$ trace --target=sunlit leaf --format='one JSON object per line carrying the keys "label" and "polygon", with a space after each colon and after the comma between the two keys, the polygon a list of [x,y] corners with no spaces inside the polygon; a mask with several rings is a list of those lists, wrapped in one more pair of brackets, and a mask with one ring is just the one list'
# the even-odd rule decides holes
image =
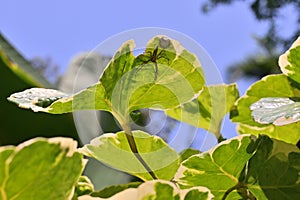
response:
{"label": "sunlit leaf", "polygon": [[246,92],[247,93],[237,101],[235,109],[233,109],[230,116],[232,121],[239,123],[238,128],[238,133],[248,133],[256,135],[263,133],[273,138],[277,139],[282,140],[289,143],[296,144],[300,138],[299,126],[300,122],[293,123],[283,126],[277,126],[273,124],[262,124],[255,121],[252,116],[252,112],[250,108],[253,104],[257,102],[263,98],[286,98],[297,99],[300,95],[300,89],[298,89],[297,83],[293,81],[286,76],[282,74],[280,75],[270,75],[265,77],[259,81],[250,86]]}
{"label": "sunlit leaf", "polygon": [[186,149],[180,153],[180,162],[181,162],[187,159],[193,155],[201,153],[200,151],[196,149],[195,149],[190,148]]}
{"label": "sunlit leaf", "polygon": [[[164,36],[158,36],[149,41],[147,45],[145,54],[141,54],[145,57],[141,61],[141,55],[136,58],[132,52],[134,49],[134,42],[131,40],[125,43],[116,53],[106,68],[98,83],[74,95],[66,95],[58,91],[51,90],[51,95],[47,96],[50,91],[38,89],[38,92],[44,96],[36,98],[30,100],[19,98],[21,93],[14,94],[8,99],[24,107],[38,111],[56,114],[71,112],[78,110],[103,110],[112,112],[116,118],[121,118],[128,117],[130,112],[138,109],[147,108],[166,109],[175,107],[193,98],[202,88],[205,82],[203,70],[196,56],[186,50],[176,41]],[[35,101],[41,101],[39,104]],[[157,52],[153,53],[156,48]],[[26,101],[25,106],[23,101]]]}
{"label": "sunlit leaf", "polygon": [[39,138],[30,140],[16,147],[0,147],[0,195],[1,199],[14,199],[18,200],[29,199],[47,199],[51,200],[56,199],[64,200],[72,197],[75,186],[84,166],[82,155],[76,152],[77,143],[73,139],[61,138],[43,139]]}
{"label": "sunlit leaf", "polygon": [[[110,166],[136,176],[144,180],[151,180],[153,179],[131,150],[128,142],[126,137],[126,133],[122,131],[115,134],[105,134],[99,137],[92,140],[90,144],[85,145],[80,151],[84,154],[91,157],[95,158],[100,161]],[[152,136],[144,132],[140,131],[133,131],[133,133],[139,154],[147,164],[154,173],[159,179],[170,180],[172,179],[178,167],[179,163],[179,156],[176,151],[171,148],[160,138],[156,136]]]}
{"label": "sunlit leaf", "polygon": [[300,192],[300,151],[296,146],[280,141],[272,139],[266,136],[261,136],[257,139],[247,135],[243,135],[226,141],[219,144],[215,148],[208,152],[193,156],[182,163],[175,177],[181,188],[190,188],[196,186],[203,186],[208,188],[215,197],[216,200],[221,199],[255,199],[254,198],[261,200],[268,199],[298,199]]}
{"label": "sunlit leaf", "polygon": [[[268,97],[263,98],[251,105],[250,109],[253,111],[252,116],[256,122],[263,124],[268,124],[272,123],[278,126],[284,125],[296,122],[300,120],[300,103],[289,98],[286,98],[286,95],[280,96],[274,98]],[[299,37],[298,39],[286,53],[280,56],[279,61],[280,66],[283,73],[290,78],[299,83],[300,83],[300,39]],[[293,87],[297,87],[297,84],[291,85]]]}
{"label": "sunlit leaf", "polygon": [[299,83],[300,83],[300,37],[298,37],[298,38],[292,45],[289,50],[279,57],[279,64],[282,72],[289,77],[295,81]]}
{"label": "sunlit leaf", "polygon": [[[218,145],[213,149],[208,152],[203,153],[195,155],[191,157],[182,163],[175,177],[175,179],[179,184],[181,188],[190,188],[196,186],[202,186],[206,187],[211,190],[212,193],[215,197],[215,199],[221,199],[224,195],[227,190],[236,185],[239,181],[239,177],[244,167],[248,161],[254,153],[252,149],[248,147],[253,144],[253,140],[248,136],[244,136],[239,136],[223,142]],[[230,194],[230,198],[227,199],[238,199],[239,197],[236,191],[235,191]]]}
{"label": "sunlit leaf", "polygon": [[209,131],[219,137],[223,118],[230,110],[239,95],[236,84],[224,85],[226,84],[220,84],[222,85],[204,86],[198,97],[194,100],[176,108],[175,109],[167,110],[167,114],[171,117],[181,121],[183,121],[197,127],[205,129]]}

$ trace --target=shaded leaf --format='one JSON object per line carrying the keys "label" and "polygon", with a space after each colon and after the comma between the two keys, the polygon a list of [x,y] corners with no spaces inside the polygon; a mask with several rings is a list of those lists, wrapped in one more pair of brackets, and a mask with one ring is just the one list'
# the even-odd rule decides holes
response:
{"label": "shaded leaf", "polygon": [[226,84],[220,84],[222,85],[204,86],[198,97],[194,100],[174,109],[167,110],[167,114],[171,117],[176,119],[190,124],[197,127],[205,129],[214,134],[218,137],[220,136],[220,130],[223,118],[231,109],[235,101],[239,96],[236,84],[224,85]]}
{"label": "shaded leaf", "polygon": [[141,186],[142,182],[131,182],[127,184],[117,185],[115,185],[107,187],[99,191],[96,191],[91,194],[90,195],[90,196],[95,197],[107,198],[111,197],[116,194],[127,189],[132,188],[137,188],[140,184]]}
{"label": "shaded leaf", "polygon": [[211,193],[207,188],[203,187],[194,187],[190,189],[181,190],[176,187],[174,183],[166,181],[160,180],[154,180],[152,181],[148,181],[140,185],[136,188],[130,188],[123,191],[114,195],[109,198],[105,198],[86,196],[79,197],[79,200],[99,200],[103,199],[112,200],[150,200],[154,199],[159,200],[207,200],[213,199],[213,195]]}
{"label": "shaded leaf", "polygon": [[[152,180],[152,178],[147,171],[132,152],[126,137],[126,133],[122,131],[115,134],[105,134],[99,137],[92,140],[91,143],[86,145],[79,150],[86,155],[95,158],[100,161],[110,166],[122,171],[129,173],[138,177],[144,180]],[[160,138],[156,136],[152,136],[144,132],[140,131],[133,131],[133,136],[134,136],[138,151],[140,155],[147,164],[153,171],[157,178],[167,180],[171,180],[173,177],[179,165],[178,160],[179,157],[175,150],[171,148]]]}
{"label": "shaded leaf", "polygon": [[76,150],[77,144],[75,140],[64,138],[58,138],[46,139],[37,138],[28,141],[16,147],[0,147],[0,196],[4,199],[60,199],[64,200],[72,197],[75,185],[84,167],[84,163],[81,155]]}
{"label": "shaded leaf", "polygon": [[252,193],[256,198],[260,200],[269,199],[278,199],[283,200],[298,199],[300,195],[300,152],[298,148],[294,145],[288,144],[284,142],[277,140],[271,139],[266,136],[259,137],[257,142],[259,145],[254,156],[250,160],[248,166],[246,182],[247,186]]}

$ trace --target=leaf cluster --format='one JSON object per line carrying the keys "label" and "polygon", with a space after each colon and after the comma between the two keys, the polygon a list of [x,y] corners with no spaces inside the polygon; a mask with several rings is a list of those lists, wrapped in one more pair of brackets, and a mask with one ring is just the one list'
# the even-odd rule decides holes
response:
{"label": "leaf cluster", "polygon": [[[162,199],[187,200],[204,199],[298,199],[300,195],[300,151],[295,145],[299,139],[299,105],[297,100],[300,96],[300,69],[299,38],[289,50],[280,57],[280,64],[283,74],[268,76],[251,86],[243,97],[239,98],[236,84],[205,85],[205,79],[202,67],[196,56],[184,48],[176,41],[164,36],[157,36],[149,41],[144,54],[134,56],[132,52],[134,48],[134,41],[129,41],[123,44],[113,57],[97,83],[75,94],[65,94],[59,91],[34,88],[10,95],[9,100],[24,108],[39,112],[54,114],[73,112],[79,110],[104,110],[109,112],[119,121],[122,131],[115,133],[107,133],[93,139],[90,143],[78,149],[74,141],[66,138],[42,139],[34,139],[15,147],[0,147],[0,199],[77,199],[81,200],[106,199]],[[165,112],[169,117],[209,131],[221,142],[207,152],[200,152],[189,149],[179,154],[159,137],[139,130],[131,131],[132,112],[144,108],[157,109]],[[141,181],[122,185],[112,186],[99,191],[94,191],[92,184],[87,177],[80,176],[84,167],[85,161],[83,155],[94,158],[114,168],[138,177]],[[225,140],[221,132],[221,124],[224,116],[230,112],[232,121],[238,123],[239,136]],[[288,101],[281,102],[282,98],[288,98]],[[278,120],[285,121],[278,124]]]}

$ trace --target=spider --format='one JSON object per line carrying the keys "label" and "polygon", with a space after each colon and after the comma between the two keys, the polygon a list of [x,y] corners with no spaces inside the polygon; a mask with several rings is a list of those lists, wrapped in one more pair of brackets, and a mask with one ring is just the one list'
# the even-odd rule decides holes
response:
{"label": "spider", "polygon": [[[168,62],[169,62],[169,59],[166,57],[164,48],[165,50],[169,45],[170,47],[170,40],[162,38],[159,41],[161,48],[158,47],[160,46],[156,46],[153,51],[149,50],[146,50],[145,54],[142,54],[137,57],[138,62],[139,62],[143,63],[140,65],[138,70],[139,70],[143,67],[142,66],[150,62],[154,63],[155,67],[154,74],[154,83],[157,79],[158,75],[158,65],[157,60],[163,58]],[[161,49],[160,53],[159,50],[160,49]]]}

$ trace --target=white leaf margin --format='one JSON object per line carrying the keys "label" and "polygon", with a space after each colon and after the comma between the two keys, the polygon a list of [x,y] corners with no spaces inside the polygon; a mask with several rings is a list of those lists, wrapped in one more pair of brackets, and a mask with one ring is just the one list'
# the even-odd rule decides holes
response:
{"label": "white leaf margin", "polygon": [[155,186],[158,182],[159,183],[165,184],[171,186],[173,189],[173,196],[177,195],[178,193],[180,196],[180,200],[184,200],[186,195],[189,191],[197,189],[199,191],[204,193],[208,193],[208,197],[207,200],[211,200],[215,197],[214,196],[210,191],[208,188],[199,186],[188,189],[181,190],[173,183],[168,181],[162,180],[153,180],[151,181],[147,181],[142,184],[137,188],[130,188],[116,194],[109,198],[92,197],[88,195],[85,195],[78,198],[78,200],[141,200],[150,195],[156,195]]}

